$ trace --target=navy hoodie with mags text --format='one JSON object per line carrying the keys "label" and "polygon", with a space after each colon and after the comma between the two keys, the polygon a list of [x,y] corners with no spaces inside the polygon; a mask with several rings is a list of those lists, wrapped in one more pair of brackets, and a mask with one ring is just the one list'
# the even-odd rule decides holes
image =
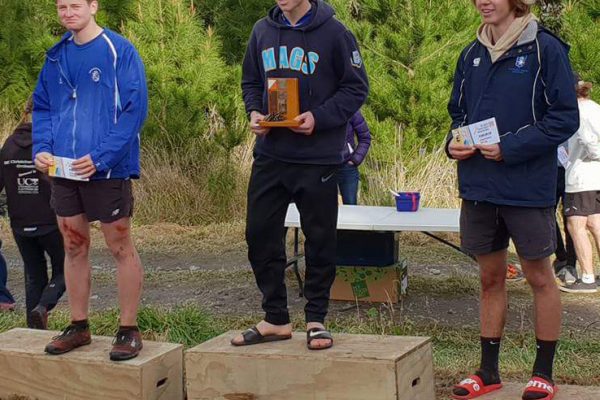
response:
{"label": "navy hoodie with mags text", "polygon": [[286,25],[281,9],[276,6],[270,10],[268,16],[258,21],[254,26],[243,63],[242,90],[247,113],[257,111],[266,115],[268,111],[266,80],[271,77],[288,78],[299,78],[300,113],[311,111],[315,119],[315,131],[309,136],[296,133],[286,128],[272,128],[268,134],[257,138],[255,152],[284,162],[330,165],[342,164],[349,156],[346,144],[346,125],[355,112],[362,106],[368,96],[368,80],[356,40],[351,32],[334,17],[334,10],[322,0],[311,1],[312,18],[307,24],[295,27]]}

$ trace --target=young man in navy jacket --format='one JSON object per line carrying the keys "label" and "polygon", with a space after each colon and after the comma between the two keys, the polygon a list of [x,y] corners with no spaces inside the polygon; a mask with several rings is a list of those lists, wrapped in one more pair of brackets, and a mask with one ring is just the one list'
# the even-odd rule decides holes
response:
{"label": "young man in navy jacket", "polygon": [[[368,95],[368,80],[359,49],[353,34],[334,17],[334,10],[322,0],[278,0],[267,16],[256,23],[249,41],[243,64],[242,88],[245,105],[256,140],[251,178],[249,183],[246,237],[251,265],[263,297],[264,320],[231,341],[235,345],[245,345],[290,338],[292,329],[287,308],[287,297],[284,276],[286,264],[284,221],[289,202],[294,201],[298,207],[305,236],[306,275],[305,294],[307,301],[305,312],[307,327],[307,344],[309,349],[324,349],[332,346],[333,339],[323,326],[327,314],[330,288],[335,277],[337,204],[337,188],[336,171],[349,157],[346,144],[346,124],[363,103]],[[263,128],[258,123],[264,119],[268,108],[266,81],[268,77],[299,78],[300,115],[296,118],[301,124],[296,128]]]}
{"label": "young man in navy jacket", "polygon": [[98,220],[108,246],[117,264],[117,278],[119,293],[120,325],[110,358],[117,361],[135,358],[143,346],[137,326],[137,310],[141,292],[143,273],[139,256],[132,242],[130,227],[133,205],[131,179],[139,178],[139,134],[147,113],[147,90],[143,64],[133,45],[120,35],[98,26],[95,20],[98,4],[97,0],[56,0],[57,8],[61,23],[69,32],[49,51],[34,94],[33,151],[36,167],[46,173],[57,156],[75,159],[73,171],[88,182],[54,178],[52,188],[52,204],[58,216],[59,226],[65,241],[65,277],[71,311],[72,323],[45,348],[51,355],[64,353],[91,341],[87,318],[91,278],[88,254],[90,242],[90,222]]}
{"label": "young man in navy jacket", "polygon": [[578,108],[566,44],[539,25],[529,8],[534,0],[472,0],[483,18],[477,39],[466,47],[458,60],[452,95],[448,106],[453,128],[495,117],[501,138],[499,144],[472,146],[459,145],[449,134],[446,148],[450,157],[458,161],[459,192],[462,199],[461,220],[461,245],[468,252],[475,255],[480,267],[481,281],[481,303],[480,307],[482,356],[479,370],[454,388],[453,397],[460,399],[472,399],[501,387],[498,365],[499,349],[507,312],[507,297],[505,283],[509,237],[513,240],[526,278],[534,293],[537,354],[532,376],[523,394],[523,399],[552,399],[557,389],[552,380],[553,361],[561,323],[561,303],[550,260],[556,246],[555,200],[557,177],[557,147],[577,131],[579,124]]}

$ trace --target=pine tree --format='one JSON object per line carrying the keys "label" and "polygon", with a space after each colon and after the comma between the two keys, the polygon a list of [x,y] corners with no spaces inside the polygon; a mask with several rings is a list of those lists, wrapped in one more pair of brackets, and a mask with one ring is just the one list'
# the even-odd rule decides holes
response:
{"label": "pine tree", "polygon": [[562,0],[540,0],[540,11],[541,9],[540,18],[542,24],[555,33],[560,34],[563,25],[562,14],[565,7]]}
{"label": "pine tree", "polygon": [[9,112],[8,118],[14,119],[21,113],[23,106],[33,90],[37,76],[44,61],[45,50],[54,42],[54,34],[59,28],[58,24],[53,21],[56,14],[54,0],[39,0],[33,1],[11,0],[0,0],[0,64],[0,109]]}
{"label": "pine tree", "polygon": [[192,138],[199,137],[217,141],[227,147],[231,147],[241,140],[240,133],[234,129],[227,128],[236,121],[241,109],[238,93],[239,81],[232,69],[228,68],[220,57],[220,42],[212,29],[204,29],[196,17],[194,8],[182,0],[139,0],[137,6],[134,19],[130,20],[125,24],[123,32],[136,46],[145,64],[148,81],[150,104],[149,118],[145,126],[144,137],[175,146]]}
{"label": "pine tree", "polygon": [[[600,37],[600,0],[587,0],[575,6],[565,8],[563,16],[564,22],[563,35],[571,47],[570,56],[574,69],[579,73],[584,80],[600,85],[600,42],[597,37]],[[600,91],[592,90],[592,97],[600,102]]]}
{"label": "pine tree", "polygon": [[222,54],[226,61],[231,64],[240,62],[243,56],[250,33],[255,22],[266,15],[268,9],[274,6],[274,0],[192,0],[198,11],[198,15],[206,27],[213,27],[222,40]]}
{"label": "pine tree", "polygon": [[115,31],[120,32],[123,25],[126,21],[135,17],[135,5],[138,0],[99,0],[99,12],[97,16],[97,21],[101,26],[105,26]]}

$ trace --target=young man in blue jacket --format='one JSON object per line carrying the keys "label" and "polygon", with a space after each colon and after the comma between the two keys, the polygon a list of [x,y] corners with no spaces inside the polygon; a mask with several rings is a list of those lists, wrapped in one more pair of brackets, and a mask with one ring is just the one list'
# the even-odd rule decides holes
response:
{"label": "young man in blue jacket", "polygon": [[[249,259],[263,297],[264,320],[231,341],[235,345],[246,345],[291,338],[292,329],[287,307],[287,297],[284,279],[286,264],[284,220],[289,203],[294,200],[298,208],[305,237],[306,274],[305,293],[306,298],[305,317],[307,325],[307,345],[309,349],[324,349],[333,346],[333,338],[323,325],[328,310],[329,294],[335,275],[337,204],[337,188],[336,171],[347,158],[346,139],[346,123],[362,105],[368,95],[368,79],[354,35],[334,17],[334,10],[322,0],[277,0],[277,5],[271,9],[267,17],[257,22],[250,38],[243,64],[242,89],[251,127],[257,138],[248,195],[246,239],[248,244]],[[296,119],[301,124],[296,128],[264,128],[259,125],[268,111],[267,82],[268,77],[297,78],[299,82],[300,114]]]}
{"label": "young man in blue jacket", "polygon": [[523,393],[523,399],[552,399],[557,390],[552,378],[553,363],[561,322],[561,303],[550,260],[556,246],[555,200],[557,177],[557,147],[577,131],[579,124],[578,107],[568,55],[568,46],[538,24],[530,9],[533,0],[472,0],[483,18],[477,39],[464,49],[458,61],[452,95],[448,106],[453,128],[495,117],[500,135],[500,144],[468,146],[457,143],[449,134],[446,148],[450,157],[458,161],[459,192],[462,199],[461,220],[461,243],[466,252],[476,255],[481,275],[481,298],[480,311],[482,355],[480,369],[453,389],[453,397],[459,399],[475,398],[501,387],[498,365],[499,349],[507,312],[507,296],[505,282],[509,237],[513,240],[526,278],[534,294],[537,354],[531,378]]}
{"label": "young man in blue jacket", "polygon": [[147,113],[147,90],[143,64],[133,45],[118,34],[98,26],[94,17],[98,9],[97,0],[56,0],[57,8],[61,23],[69,32],[49,51],[34,94],[33,151],[36,167],[45,173],[52,166],[55,156],[75,159],[72,171],[89,182],[54,178],[51,199],[65,243],[65,277],[71,312],[72,323],[46,347],[46,353],[61,354],[91,342],[87,317],[91,279],[89,258],[90,234],[89,223],[99,221],[108,247],[116,261],[120,311],[120,326],[109,358],[116,361],[136,357],[143,346],[136,320],[142,285],[143,274],[140,259],[132,241],[130,224],[133,208],[131,180],[139,177],[139,134]]}

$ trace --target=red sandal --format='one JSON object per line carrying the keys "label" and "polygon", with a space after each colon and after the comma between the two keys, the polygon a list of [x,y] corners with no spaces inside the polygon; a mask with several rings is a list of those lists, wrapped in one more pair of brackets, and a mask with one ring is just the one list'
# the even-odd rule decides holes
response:
{"label": "red sandal", "polygon": [[472,375],[462,381],[457,385],[454,386],[455,389],[465,389],[469,393],[465,395],[460,395],[452,394],[451,398],[460,400],[473,399],[497,390],[502,389],[502,383],[497,384],[485,385],[479,376],[475,375]]}
{"label": "red sandal", "polygon": [[546,394],[546,397],[537,400],[552,400],[558,391],[558,387],[549,381],[543,378],[537,376],[533,376],[527,384],[523,394],[523,399],[527,393],[537,393]]}

